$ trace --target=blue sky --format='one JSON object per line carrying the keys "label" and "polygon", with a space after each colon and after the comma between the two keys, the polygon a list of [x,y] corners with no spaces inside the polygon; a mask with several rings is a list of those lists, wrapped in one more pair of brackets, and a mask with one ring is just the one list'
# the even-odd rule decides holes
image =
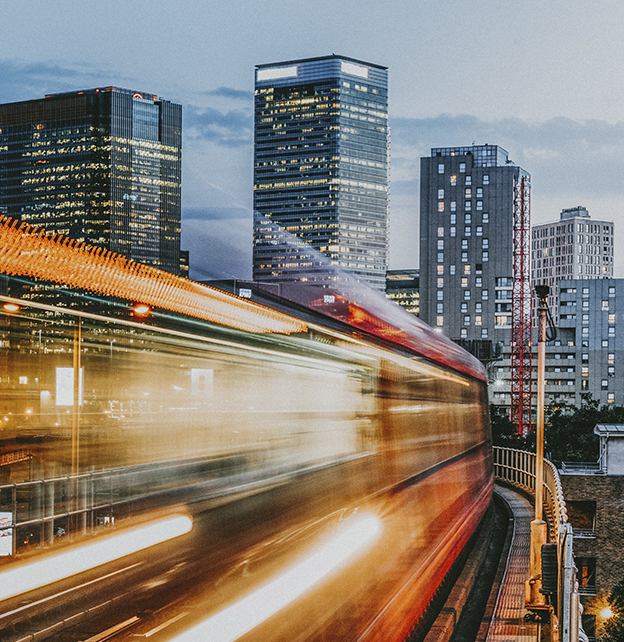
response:
{"label": "blue sky", "polygon": [[[183,194],[183,243],[191,252],[192,277],[249,276],[251,248],[252,118],[253,65],[336,53],[388,66],[390,81],[389,109],[392,133],[390,231],[390,268],[405,268],[418,266],[418,219],[419,159],[435,146],[498,143],[532,175],[532,221],[554,221],[562,208],[585,205],[595,219],[615,220],[617,245],[624,243],[624,181],[622,177],[624,166],[624,46],[624,4],[619,0],[560,0],[513,2],[505,0],[387,0],[383,3],[363,0],[274,1],[216,0],[55,0],[1,0],[2,34],[0,41],[0,102],[26,100],[61,91],[113,85],[154,93],[184,105]],[[624,277],[624,262],[616,258],[616,276]]]}

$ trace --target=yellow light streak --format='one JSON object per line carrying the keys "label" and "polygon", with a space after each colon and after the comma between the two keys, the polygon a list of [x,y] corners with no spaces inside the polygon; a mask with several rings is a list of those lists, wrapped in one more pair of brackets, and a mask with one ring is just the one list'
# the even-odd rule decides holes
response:
{"label": "yellow light streak", "polygon": [[299,320],[266,307],[149,266],[134,262],[121,255],[58,235],[47,236],[46,230],[0,216],[0,272],[9,275],[25,276],[132,301],[139,301],[153,308],[159,308],[251,332],[262,333],[276,332],[285,334],[305,332],[308,326]]}
{"label": "yellow light streak", "polygon": [[267,583],[252,593],[175,638],[172,642],[195,642],[199,640],[209,640],[213,642],[233,642],[253,629],[304,594],[308,590],[345,564],[351,561],[376,541],[381,531],[381,521],[375,516],[369,514],[351,518],[342,524],[332,538],[322,544],[316,551],[293,566],[280,576]]}
{"label": "yellow light streak", "polygon": [[121,558],[188,533],[192,527],[192,519],[186,515],[172,515],[102,538],[90,543],[75,546],[70,549],[43,559],[25,563],[0,573],[0,600],[4,600],[70,577],[74,575]]}

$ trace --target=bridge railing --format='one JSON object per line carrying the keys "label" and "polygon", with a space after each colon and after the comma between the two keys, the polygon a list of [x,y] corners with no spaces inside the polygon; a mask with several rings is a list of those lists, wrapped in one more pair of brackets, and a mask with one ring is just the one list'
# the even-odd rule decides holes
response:
{"label": "bridge railing", "polygon": [[[572,544],[573,540],[572,528],[568,521],[567,512],[559,474],[553,463],[545,459],[543,484],[545,517],[548,525],[549,540],[557,544],[558,562],[558,594],[554,607],[559,624],[560,638],[561,642],[578,642],[581,628],[580,620],[579,595],[577,586]],[[510,448],[494,447],[494,472],[496,479],[510,484],[527,493],[535,495],[536,467],[536,454]]]}

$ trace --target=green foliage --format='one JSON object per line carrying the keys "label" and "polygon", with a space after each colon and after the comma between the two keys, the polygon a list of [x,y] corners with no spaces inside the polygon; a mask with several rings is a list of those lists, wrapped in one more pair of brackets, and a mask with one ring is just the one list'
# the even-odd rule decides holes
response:
{"label": "green foliage", "polygon": [[[596,462],[599,455],[599,439],[593,432],[595,424],[624,423],[624,408],[611,405],[601,405],[588,394],[583,397],[579,408],[559,403],[553,403],[545,410],[545,456],[558,466],[563,462]],[[516,427],[510,420],[505,410],[492,404],[490,410],[494,446],[510,447],[535,452],[535,433],[534,429],[525,437],[518,435]]]}

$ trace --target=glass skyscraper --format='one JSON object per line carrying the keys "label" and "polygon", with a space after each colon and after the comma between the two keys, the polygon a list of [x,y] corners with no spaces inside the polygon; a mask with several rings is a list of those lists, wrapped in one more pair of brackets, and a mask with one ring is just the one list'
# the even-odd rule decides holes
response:
{"label": "glass skyscraper", "polygon": [[315,280],[312,263],[305,251],[289,252],[285,245],[276,239],[274,223],[299,239],[309,244],[328,258],[332,265],[351,273],[378,289],[384,291],[388,249],[388,171],[387,68],[332,54],[331,56],[256,66],[255,75],[254,196],[254,209],[257,213],[254,226],[253,274],[256,281],[293,280]]}
{"label": "glass skyscraper", "polygon": [[49,95],[42,99],[0,105],[0,213],[46,229],[49,234],[58,233],[126,256],[132,259],[176,274],[180,273],[181,180],[181,106],[149,94],[112,87],[107,87],[75,92]]}

